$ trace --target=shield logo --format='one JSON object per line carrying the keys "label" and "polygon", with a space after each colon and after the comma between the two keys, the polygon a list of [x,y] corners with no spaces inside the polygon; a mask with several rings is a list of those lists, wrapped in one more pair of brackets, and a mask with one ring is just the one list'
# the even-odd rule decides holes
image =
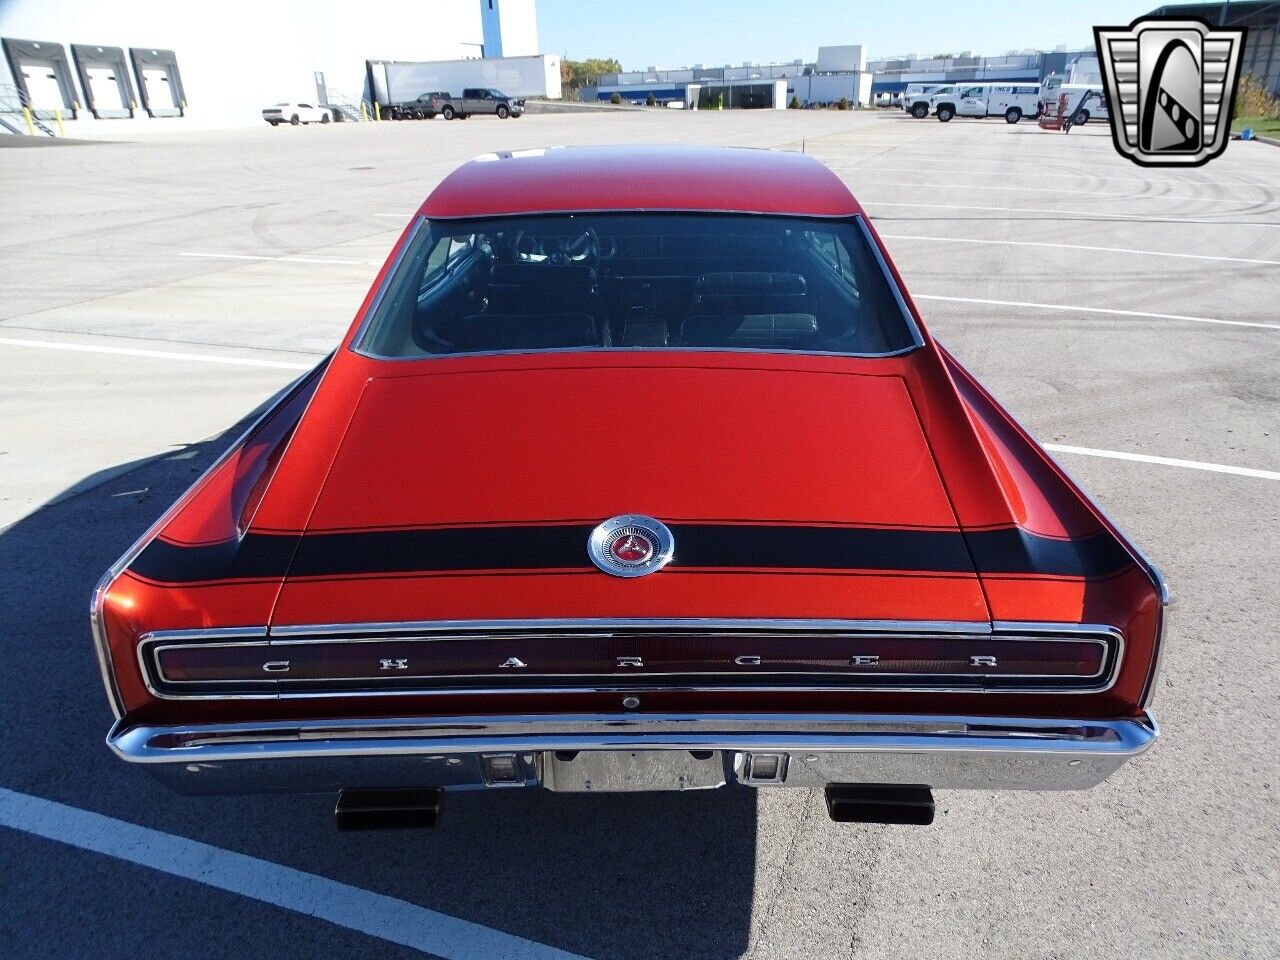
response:
{"label": "shield logo", "polygon": [[1128,27],[1095,27],[1094,31],[1105,87],[1112,110],[1112,136],[1118,151],[1142,166],[1198,166],[1221,154],[1226,148],[1246,30],[1213,28],[1200,19],[1150,17],[1137,19]]}

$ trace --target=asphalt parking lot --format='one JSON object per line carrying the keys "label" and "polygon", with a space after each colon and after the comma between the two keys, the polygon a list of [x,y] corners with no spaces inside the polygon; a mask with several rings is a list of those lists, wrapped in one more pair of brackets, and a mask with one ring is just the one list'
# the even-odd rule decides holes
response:
{"label": "asphalt parking lot", "polygon": [[[383,957],[673,958],[1280,957],[1280,815],[1277,810],[1280,643],[1280,148],[1239,142],[1198,170],[1144,170],[1117,156],[1106,129],[1093,123],[1064,137],[1027,123],[914,121],[896,113],[654,111],[448,123],[338,125],[163,136],[146,142],[0,151],[0,569],[0,825],[0,955],[19,957]],[[113,758],[101,743],[110,720],[84,616],[93,582],[229,441],[228,429],[328,351],[345,329],[400,228],[428,190],[456,164],[483,151],[569,144],[670,141],[803,149],[832,165],[869,209],[932,330],[1014,412],[1166,572],[1178,609],[1154,708],[1165,733],[1152,751],[1091,792],[1059,794],[942,793],[932,828],[831,824],[819,793],[741,790],[606,797],[529,791],[452,797],[438,831],[336,834],[330,797],[184,798]]]}

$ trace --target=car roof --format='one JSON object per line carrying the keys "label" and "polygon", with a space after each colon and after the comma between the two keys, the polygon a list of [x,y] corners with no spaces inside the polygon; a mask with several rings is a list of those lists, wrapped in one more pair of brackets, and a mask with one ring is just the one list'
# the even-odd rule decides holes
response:
{"label": "car roof", "polygon": [[457,168],[436,187],[421,206],[420,213],[430,218],[455,218],[514,214],[592,211],[672,210],[786,214],[805,216],[853,216],[863,211],[848,189],[831,170],[813,158],[797,152],[739,148],[676,146],[593,146],[523,150],[483,155]]}

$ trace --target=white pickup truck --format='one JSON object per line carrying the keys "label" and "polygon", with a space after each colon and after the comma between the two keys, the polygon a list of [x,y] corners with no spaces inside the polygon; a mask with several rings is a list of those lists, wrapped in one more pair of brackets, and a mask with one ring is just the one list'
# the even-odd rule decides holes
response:
{"label": "white pickup truck", "polygon": [[902,108],[907,113],[917,119],[922,119],[928,116],[930,112],[930,96],[944,85],[938,84],[917,84],[913,83],[907,85],[901,99]]}
{"label": "white pickup truck", "polygon": [[1002,116],[1009,124],[1017,124],[1024,116],[1035,117],[1039,113],[1040,84],[1028,82],[1007,82],[980,84],[959,84],[941,88],[930,96],[931,112],[942,122],[948,122],[956,116],[980,118]]}

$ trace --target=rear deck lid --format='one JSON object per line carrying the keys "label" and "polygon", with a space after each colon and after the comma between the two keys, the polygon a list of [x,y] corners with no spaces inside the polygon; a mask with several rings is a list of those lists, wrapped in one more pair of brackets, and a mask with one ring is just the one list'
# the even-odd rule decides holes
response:
{"label": "rear deck lid", "polygon": [[[989,615],[978,580],[904,381],[900,377],[735,365],[674,357],[663,366],[612,356],[595,365],[489,365],[467,372],[447,364],[423,375],[378,377],[367,384],[322,491],[280,597],[273,625],[549,618],[758,618],[905,619],[986,622]],[[622,579],[599,571],[588,556],[588,536],[601,521],[623,514],[641,514],[663,521],[675,535],[674,558],[663,570],[648,576]]]}

